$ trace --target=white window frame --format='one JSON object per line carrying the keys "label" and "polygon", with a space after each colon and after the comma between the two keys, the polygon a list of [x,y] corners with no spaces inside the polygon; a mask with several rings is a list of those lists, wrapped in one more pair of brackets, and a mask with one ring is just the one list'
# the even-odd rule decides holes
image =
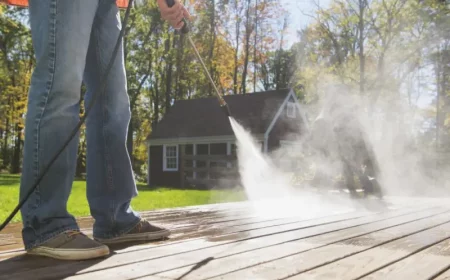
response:
{"label": "white window frame", "polygon": [[296,106],[295,102],[289,101],[288,103],[287,101],[286,109],[286,113],[287,117],[291,118],[295,118],[296,116]]}
{"label": "white window frame", "polygon": [[[179,150],[178,145],[174,144],[175,145],[171,145],[167,144],[169,145],[163,145],[163,171],[178,171],[179,159]],[[176,168],[167,168],[167,161],[166,152],[168,147],[175,147],[176,149]]]}

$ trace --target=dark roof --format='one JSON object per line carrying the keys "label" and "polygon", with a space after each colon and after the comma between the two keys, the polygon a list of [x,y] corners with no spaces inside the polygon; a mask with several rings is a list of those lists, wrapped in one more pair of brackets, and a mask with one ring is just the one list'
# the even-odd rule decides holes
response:
{"label": "dark roof", "polygon": [[[234,135],[228,119],[221,109],[216,97],[205,98],[176,101],[169,111],[158,124],[148,139],[182,138],[187,137],[204,137]],[[281,90],[260,92],[241,95],[230,95],[224,96],[225,101],[227,102],[233,117],[253,134],[264,134],[282,103],[290,91],[289,89],[283,89]]]}

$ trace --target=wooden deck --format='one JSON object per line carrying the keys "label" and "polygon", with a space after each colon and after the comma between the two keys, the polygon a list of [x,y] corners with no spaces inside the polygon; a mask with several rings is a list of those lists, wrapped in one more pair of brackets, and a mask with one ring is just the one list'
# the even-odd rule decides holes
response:
{"label": "wooden deck", "polygon": [[[245,203],[202,206],[142,213],[151,220],[170,227],[175,233],[169,240],[148,244],[137,244],[114,248],[110,257],[102,259],[82,262],[57,261],[45,258],[24,255],[20,239],[20,226],[12,225],[0,234],[0,279],[149,279],[153,280],[174,279],[365,279],[450,279],[450,206],[448,199],[388,198],[384,204],[376,202],[355,202],[348,211],[317,211],[312,215],[306,211],[289,216],[267,216]],[[92,221],[87,217],[79,221],[88,234]]]}

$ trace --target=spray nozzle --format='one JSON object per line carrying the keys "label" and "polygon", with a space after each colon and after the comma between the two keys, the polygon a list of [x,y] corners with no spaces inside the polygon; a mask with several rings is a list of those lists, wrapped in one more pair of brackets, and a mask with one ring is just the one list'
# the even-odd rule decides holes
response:
{"label": "spray nozzle", "polygon": [[231,113],[228,105],[226,103],[223,105],[221,105],[221,109],[223,110],[227,117],[230,117],[231,115]]}

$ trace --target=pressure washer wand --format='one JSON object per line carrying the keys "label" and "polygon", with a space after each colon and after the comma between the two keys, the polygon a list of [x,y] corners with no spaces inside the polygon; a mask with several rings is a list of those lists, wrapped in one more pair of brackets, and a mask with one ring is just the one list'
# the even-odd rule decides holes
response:
{"label": "pressure washer wand", "polygon": [[[231,116],[231,113],[228,105],[221,94],[220,93],[215,84],[209,72],[192,39],[189,33],[189,27],[187,22],[186,19],[183,19],[184,24],[181,30],[182,33],[187,35],[188,40],[192,47],[194,51],[196,56],[203,68],[205,73],[214,89],[214,90],[219,101],[220,106],[226,115],[229,117]],[[166,0],[167,3],[169,7],[171,7],[175,4],[174,0]]]}

